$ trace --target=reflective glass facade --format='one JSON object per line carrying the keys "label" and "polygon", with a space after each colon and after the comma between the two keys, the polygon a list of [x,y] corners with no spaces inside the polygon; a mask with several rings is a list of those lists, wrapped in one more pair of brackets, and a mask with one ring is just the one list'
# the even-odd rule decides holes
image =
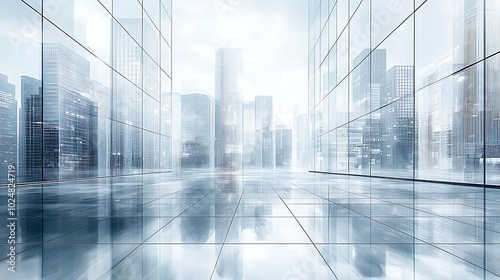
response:
{"label": "reflective glass facade", "polygon": [[0,42],[2,49],[0,56],[0,118],[6,126],[2,135],[2,171],[11,163],[17,167],[17,182],[53,181],[170,171],[172,167],[171,132],[172,20],[171,1],[149,0],[106,1],[90,0],[46,0],[42,1],[10,1],[3,3],[0,12],[1,33]]}
{"label": "reflective glass facade", "polygon": [[500,43],[497,35],[500,24],[500,4],[495,0],[423,1],[398,0],[376,1],[317,0],[309,2],[309,165],[310,171],[464,183],[500,185],[499,104],[500,97],[498,76]]}

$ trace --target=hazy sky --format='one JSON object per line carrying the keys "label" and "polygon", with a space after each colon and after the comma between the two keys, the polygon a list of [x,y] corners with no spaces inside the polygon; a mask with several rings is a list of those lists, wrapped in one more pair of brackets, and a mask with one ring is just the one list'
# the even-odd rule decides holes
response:
{"label": "hazy sky", "polygon": [[244,100],[252,100],[255,95],[270,95],[274,97],[275,124],[285,123],[291,125],[293,105],[298,104],[300,112],[306,113],[307,107],[307,0],[182,0],[174,1],[173,8],[174,21],[173,42],[173,84],[174,92],[186,93],[199,92],[214,96],[215,86],[215,52],[222,47],[237,47],[243,49],[243,69],[244,73],[243,90]]}

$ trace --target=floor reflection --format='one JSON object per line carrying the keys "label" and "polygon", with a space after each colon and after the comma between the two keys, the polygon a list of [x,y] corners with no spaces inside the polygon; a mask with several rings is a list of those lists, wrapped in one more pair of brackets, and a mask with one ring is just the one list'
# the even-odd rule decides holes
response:
{"label": "floor reflection", "polygon": [[[214,173],[160,174],[19,187],[18,192],[17,271],[15,275],[7,271],[7,258],[3,257],[0,266],[0,279],[261,279],[500,279],[500,190],[453,185],[303,173],[253,172],[216,174]],[[1,255],[6,256],[9,248],[6,239],[0,241]],[[0,227],[0,236],[8,236],[7,227]],[[0,214],[6,218],[6,209],[0,209]],[[7,199],[6,192],[2,192],[0,199]]]}

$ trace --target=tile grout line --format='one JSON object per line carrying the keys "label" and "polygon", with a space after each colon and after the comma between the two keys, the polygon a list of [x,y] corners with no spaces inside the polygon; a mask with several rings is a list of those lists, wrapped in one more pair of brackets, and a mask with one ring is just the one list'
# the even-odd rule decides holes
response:
{"label": "tile grout line", "polygon": [[306,235],[309,240],[323,260],[333,275],[337,280],[339,280],[339,279],[333,270],[328,263],[328,262],[307,232],[302,225],[288,206],[281,196],[272,185],[269,181],[265,180],[278,196],[282,202],[287,208],[288,210],[292,215],[295,220],[301,228]]}

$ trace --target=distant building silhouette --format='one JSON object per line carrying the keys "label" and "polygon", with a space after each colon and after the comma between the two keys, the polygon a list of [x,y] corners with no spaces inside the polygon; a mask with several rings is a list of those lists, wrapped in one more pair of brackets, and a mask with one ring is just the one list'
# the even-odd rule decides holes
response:
{"label": "distant building silhouette", "polygon": [[275,165],[275,157],[273,139],[273,96],[255,96],[255,159],[256,167],[261,168],[273,168]]}
{"label": "distant building silhouette", "polygon": [[89,99],[89,94],[91,82],[90,77],[90,63],[68,48],[58,43],[43,43],[43,70],[44,74],[43,89],[43,180],[56,180],[87,177],[93,177],[97,175],[97,150],[98,108],[96,103]]}
{"label": "distant building silhouette", "polygon": [[284,126],[275,126],[275,139],[276,167],[291,167],[293,163],[292,160],[292,143],[293,138],[292,129],[288,129]]}
{"label": "distant building silhouette", "polygon": [[[2,131],[0,134],[0,168],[2,171],[7,169],[8,165],[13,164],[17,167],[18,163],[17,162],[17,102],[15,98],[15,86],[8,82],[8,78],[5,74],[0,74],[0,121],[2,125]],[[7,174],[6,170],[4,174]]]}
{"label": "distant building silhouette", "polygon": [[215,104],[213,99],[206,95],[202,94],[189,94],[185,95],[181,95],[181,139],[182,143],[181,162],[181,167],[188,168],[201,168],[214,167],[215,118]]}
{"label": "distant building silhouette", "polygon": [[243,103],[243,166],[246,168],[250,168],[255,167],[255,143],[256,139],[255,122],[256,118],[255,113],[255,101],[248,101]]}
{"label": "distant building silhouette", "polygon": [[42,98],[42,94],[41,81],[31,77],[21,76],[21,99],[20,118],[19,141],[19,164],[23,180],[28,181],[37,181],[42,180],[42,145],[43,141]]}
{"label": "distant building silhouette", "polygon": [[216,52],[215,75],[215,90],[216,102],[220,107],[219,112],[216,114],[217,162],[218,167],[227,170],[240,170],[242,163],[242,100],[242,95],[240,86],[242,74],[242,54],[241,49],[233,48],[221,48]]}

